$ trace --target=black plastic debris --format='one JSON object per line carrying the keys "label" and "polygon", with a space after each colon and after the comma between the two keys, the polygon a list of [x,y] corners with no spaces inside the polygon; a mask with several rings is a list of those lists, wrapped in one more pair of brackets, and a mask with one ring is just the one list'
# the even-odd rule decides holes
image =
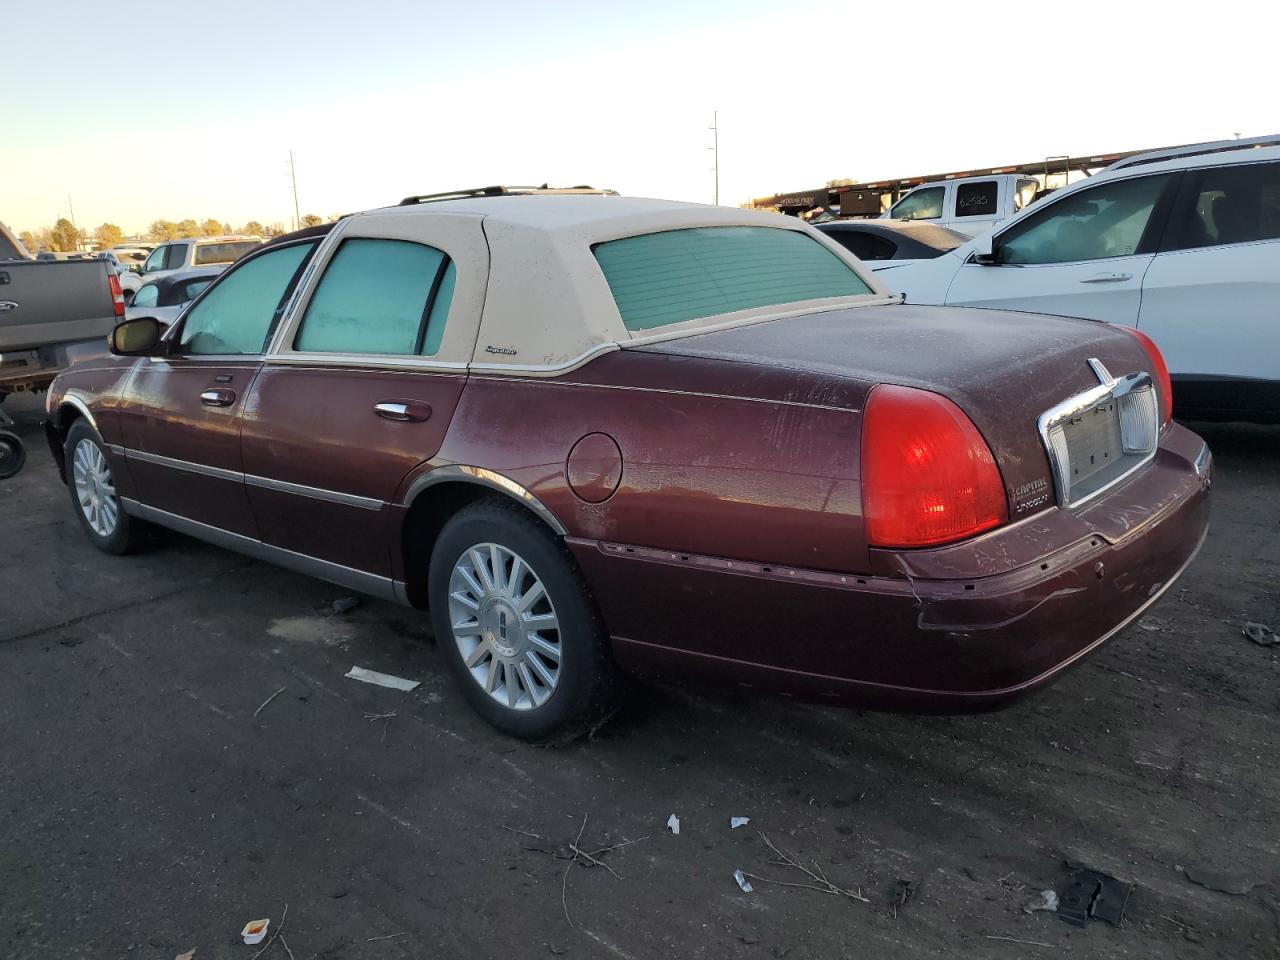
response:
{"label": "black plastic debris", "polygon": [[1090,919],[1103,920],[1115,926],[1121,925],[1127,905],[1133,889],[1133,884],[1097,870],[1077,866],[1070,876],[1066,890],[1059,895],[1057,912],[1060,919],[1079,927],[1084,927]]}
{"label": "black plastic debris", "polygon": [[353,597],[344,597],[336,600],[330,605],[335,614],[344,614],[353,610],[360,605],[360,599]]}
{"label": "black plastic debris", "polygon": [[895,918],[899,910],[905,907],[908,901],[918,893],[922,883],[920,879],[913,879],[897,878],[893,888],[893,900],[892,905]]}
{"label": "black plastic debris", "polygon": [[1280,642],[1280,637],[1268,625],[1254,622],[1247,622],[1242,629],[1243,635],[1256,644],[1263,646],[1270,646]]}

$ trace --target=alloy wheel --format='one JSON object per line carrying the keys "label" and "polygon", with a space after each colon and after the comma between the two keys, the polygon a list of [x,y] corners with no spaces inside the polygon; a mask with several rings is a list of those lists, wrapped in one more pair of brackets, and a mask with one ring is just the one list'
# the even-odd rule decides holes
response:
{"label": "alloy wheel", "polygon": [[82,439],[76,446],[73,457],[73,480],[80,507],[91,529],[101,537],[109,537],[115,531],[118,521],[119,505],[112,476],[104,454],[96,443],[88,439]]}

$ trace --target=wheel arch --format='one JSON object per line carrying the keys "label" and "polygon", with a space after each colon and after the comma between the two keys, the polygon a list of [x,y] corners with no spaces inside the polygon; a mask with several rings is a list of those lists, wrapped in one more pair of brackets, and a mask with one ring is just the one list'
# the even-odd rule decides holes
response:
{"label": "wheel arch", "polygon": [[490,498],[501,498],[518,504],[536,518],[554,535],[562,538],[568,535],[567,530],[553,512],[526,488],[500,473],[483,468],[461,465],[447,465],[432,470],[412,482],[401,501],[408,511],[401,526],[401,549],[407,597],[412,605],[424,609],[428,606],[425,575],[436,542],[446,522],[458,511],[475,502]]}

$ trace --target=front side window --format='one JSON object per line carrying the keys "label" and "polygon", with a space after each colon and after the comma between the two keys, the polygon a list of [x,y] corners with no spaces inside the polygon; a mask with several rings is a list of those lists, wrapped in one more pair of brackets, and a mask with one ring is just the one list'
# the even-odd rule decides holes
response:
{"label": "front side window", "polygon": [[1190,204],[1181,212],[1179,228],[1174,233],[1173,249],[1186,249],[1280,238],[1280,163],[1265,163],[1206,169],[1194,175]]}
{"label": "front side window", "polygon": [[593,249],[628,331],[636,331],[759,307],[776,306],[826,298],[864,295],[873,292],[852,267],[819,241],[803,232],[769,227],[731,226],[682,229],[625,238],[598,244]]}
{"label": "front side window", "polygon": [[194,260],[194,265],[202,265],[226,263],[230,263],[235,261],[260,245],[257,241],[228,241],[224,242],[197,244]]}
{"label": "front side window", "polygon": [[158,305],[158,286],[152,282],[141,286],[136,292],[131,302],[131,306],[136,307],[149,307]]}
{"label": "front side window", "polygon": [[154,250],[147,258],[143,266],[143,273],[148,272],[157,271],[163,269],[163,265],[166,254],[169,248],[168,245],[161,245]]}
{"label": "front side window", "polygon": [[944,186],[924,189],[918,189],[903,197],[891,210],[893,218],[909,220],[936,219],[942,217],[945,192]]}
{"label": "front side window", "polygon": [[1157,201],[1168,180],[1167,174],[1108,182],[1077,192],[1025,218],[1000,237],[996,262],[1003,264],[1040,264],[1074,262],[1133,255],[1137,252]]}
{"label": "front side window", "polygon": [[295,344],[296,350],[335,353],[398,355],[433,355],[438,352],[453,291],[454,267],[442,251],[419,243],[393,239],[353,238],[343,242],[325,270],[308,305]]}
{"label": "front side window", "polygon": [[994,181],[972,183],[961,183],[957,185],[956,217],[981,216],[993,216],[997,215],[998,193],[998,183]]}
{"label": "front side window", "polygon": [[166,252],[163,269],[168,270],[174,270],[183,268],[187,250],[189,244],[183,243],[170,244]]}
{"label": "front side window", "polygon": [[1019,210],[1033,202],[1040,188],[1039,182],[1033,179],[1026,179],[1017,181],[1014,200],[1014,211]]}
{"label": "front side window", "polygon": [[202,301],[187,314],[179,343],[179,353],[193,355],[256,355],[263,351],[278,316],[316,243],[310,242],[277,248],[252,259],[227,273]]}

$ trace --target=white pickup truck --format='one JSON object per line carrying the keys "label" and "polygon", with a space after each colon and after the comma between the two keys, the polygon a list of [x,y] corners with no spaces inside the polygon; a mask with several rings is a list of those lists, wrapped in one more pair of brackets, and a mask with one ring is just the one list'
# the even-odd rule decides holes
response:
{"label": "white pickup truck", "polygon": [[961,178],[920,184],[899,199],[881,218],[890,219],[927,221],[973,237],[988,231],[1032,202],[1042,187],[1037,179],[1021,174],[1004,174],[995,176]]}

